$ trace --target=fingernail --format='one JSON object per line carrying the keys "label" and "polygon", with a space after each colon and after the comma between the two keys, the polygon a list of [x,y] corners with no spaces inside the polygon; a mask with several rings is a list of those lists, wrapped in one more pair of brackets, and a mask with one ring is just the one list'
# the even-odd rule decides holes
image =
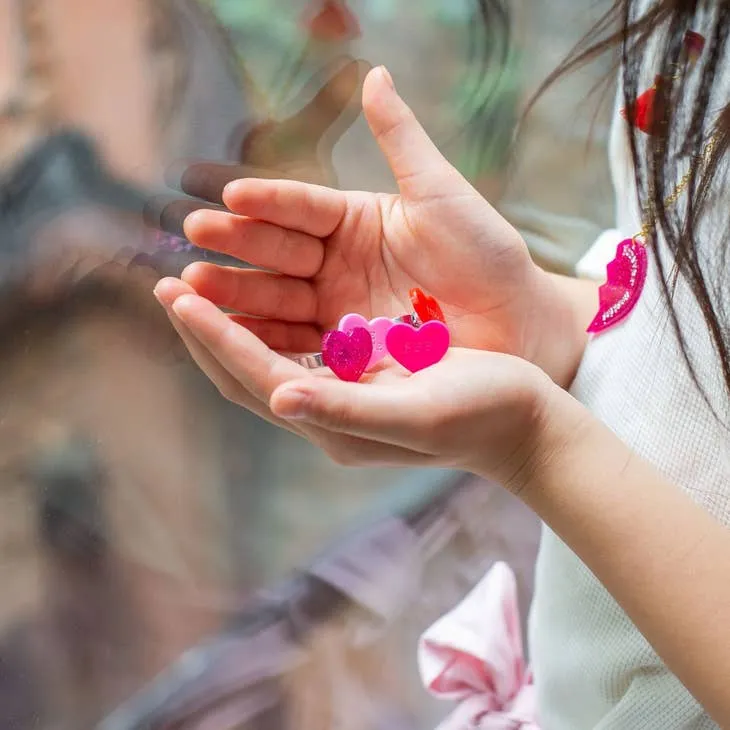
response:
{"label": "fingernail", "polygon": [[386,82],[391,88],[391,89],[395,90],[395,85],[392,76],[388,70],[385,66],[380,66],[381,73],[383,77]]}
{"label": "fingernail", "polygon": [[307,394],[295,388],[287,388],[278,394],[276,406],[276,415],[289,420],[301,420],[306,418],[307,414],[306,406],[308,398]]}
{"label": "fingernail", "polygon": [[195,228],[199,224],[204,222],[206,216],[204,209],[199,209],[191,212],[186,215],[183,219],[182,223],[182,227],[184,231],[188,227]]}
{"label": "fingernail", "polygon": [[186,295],[177,298],[173,303],[171,307],[172,311],[181,319],[185,319],[185,303]]}
{"label": "fingernail", "polygon": [[225,203],[226,198],[230,196],[235,196],[236,192],[239,188],[240,179],[237,179],[227,182],[223,188],[221,196]]}

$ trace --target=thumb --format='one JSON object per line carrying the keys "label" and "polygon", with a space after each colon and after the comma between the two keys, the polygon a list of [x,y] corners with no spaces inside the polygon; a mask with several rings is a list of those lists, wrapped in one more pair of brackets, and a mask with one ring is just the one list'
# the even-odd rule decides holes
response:
{"label": "thumb", "polygon": [[363,88],[363,109],[372,133],[385,156],[398,184],[402,196],[412,200],[425,198],[437,193],[443,193],[444,175],[452,176],[451,185],[460,180],[463,185],[470,186],[448,162],[420,124],[412,111],[396,91],[391,75],[383,65],[372,70],[366,78]]}
{"label": "thumb", "polygon": [[422,427],[429,410],[424,407],[420,393],[406,387],[395,388],[371,383],[367,385],[344,382],[333,378],[312,377],[305,380],[288,382],[276,388],[271,397],[269,405],[275,415],[288,420],[302,421],[329,431],[372,440],[411,449],[419,447],[419,436],[430,431]]}

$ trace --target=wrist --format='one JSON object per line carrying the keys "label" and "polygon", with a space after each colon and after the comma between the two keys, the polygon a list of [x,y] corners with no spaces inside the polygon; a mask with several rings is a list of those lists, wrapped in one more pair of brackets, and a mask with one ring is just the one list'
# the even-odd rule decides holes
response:
{"label": "wrist", "polygon": [[583,355],[588,339],[586,330],[597,305],[597,283],[555,274],[536,267],[535,297],[531,315],[534,325],[534,333],[529,359],[540,367],[562,388],[568,388],[574,378]]}
{"label": "wrist", "polygon": [[535,414],[532,427],[526,434],[520,449],[501,482],[504,487],[530,506],[547,484],[553,482],[555,477],[568,468],[597,421],[592,414],[560,386],[546,377],[546,384],[536,393]]}
{"label": "wrist", "polygon": [[466,438],[470,457],[463,467],[489,481],[496,482],[519,497],[529,490],[545,468],[564,448],[580,421],[587,413],[567,392],[562,389],[540,368],[526,360],[514,358],[510,366],[515,384],[509,390],[509,396],[500,406],[501,414],[494,413],[494,405],[488,397],[484,412],[476,403],[480,421],[485,415],[487,419]]}

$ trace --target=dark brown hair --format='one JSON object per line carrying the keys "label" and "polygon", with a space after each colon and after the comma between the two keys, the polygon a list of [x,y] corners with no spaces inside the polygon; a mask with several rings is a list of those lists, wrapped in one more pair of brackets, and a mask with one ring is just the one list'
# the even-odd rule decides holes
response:
{"label": "dark brown hair", "polygon": [[[631,109],[648,80],[660,75],[663,80],[658,86],[651,137],[629,124],[629,138],[641,210],[655,210],[652,247],[660,237],[671,254],[671,261],[655,256],[672,322],[692,377],[707,399],[707,393],[699,382],[695,357],[687,345],[686,324],[672,303],[677,277],[685,278],[701,310],[720,363],[727,392],[730,393],[730,344],[727,313],[720,294],[727,284],[728,223],[713,232],[712,242],[705,241],[700,255],[699,230],[705,215],[709,213],[708,200],[716,193],[721,174],[720,165],[730,142],[730,98],[714,117],[711,108],[722,79],[730,30],[730,0],[656,0],[650,4],[639,0],[614,0],[607,11],[539,89],[535,100],[558,79],[607,53],[614,53],[620,66],[624,108]],[[700,77],[692,83],[682,58],[686,31],[698,31],[706,38],[703,54],[693,73]],[[714,147],[705,164],[693,164],[683,204],[672,206],[664,204],[677,185],[682,163],[701,160],[708,142],[714,135]],[[504,25],[504,6],[496,0],[477,0],[484,22]],[[712,258],[711,272],[702,262],[708,252]],[[651,42],[651,55],[646,53]]]}

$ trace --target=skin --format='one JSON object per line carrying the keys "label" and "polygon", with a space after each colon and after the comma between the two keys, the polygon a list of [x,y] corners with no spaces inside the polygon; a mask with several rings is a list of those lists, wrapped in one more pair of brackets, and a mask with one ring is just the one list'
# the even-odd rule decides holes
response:
{"label": "skin", "polygon": [[[721,679],[730,675],[730,655],[717,630],[730,621],[730,533],[626,446],[563,389],[572,381],[586,342],[585,329],[596,309],[596,286],[548,275],[532,264],[522,239],[439,154],[380,68],[367,78],[362,98],[366,117],[399,183],[400,196],[343,192],[286,181],[237,180],[226,187],[223,198],[231,213],[199,211],[186,220],[186,233],[198,244],[226,252],[276,273],[227,269],[196,263],[178,279],[162,280],[154,291],[195,359],[227,398],[312,441],[339,463],[458,467],[497,482],[521,497],[568,544],[607,587],[671,669],[721,725],[730,722],[730,698]],[[407,311],[407,290],[418,285],[441,302],[455,345],[439,364],[411,376],[389,360],[356,384],[341,382],[325,370],[308,371],[276,352],[316,350],[320,332],[349,310],[372,316]]]}
{"label": "skin", "polygon": [[[400,195],[347,192],[292,181],[252,179],[236,179],[225,187],[222,197],[228,211],[197,210],[185,220],[185,235],[199,246],[231,254],[269,272],[219,268],[202,262],[187,268],[182,279],[203,296],[218,304],[249,316],[239,321],[274,349],[294,352],[318,350],[322,331],[334,327],[342,315],[353,310],[366,316],[397,315],[409,310],[408,290],[417,285],[439,301],[448,319],[456,345],[516,354],[537,363],[557,381],[567,385],[586,341],[572,309],[555,291],[560,285],[595,305],[594,285],[549,276],[533,264],[523,239],[442,156],[395,90],[386,71],[380,68],[369,74],[362,90],[365,116],[398,182]],[[560,345],[543,334],[549,329],[560,336]]]}

